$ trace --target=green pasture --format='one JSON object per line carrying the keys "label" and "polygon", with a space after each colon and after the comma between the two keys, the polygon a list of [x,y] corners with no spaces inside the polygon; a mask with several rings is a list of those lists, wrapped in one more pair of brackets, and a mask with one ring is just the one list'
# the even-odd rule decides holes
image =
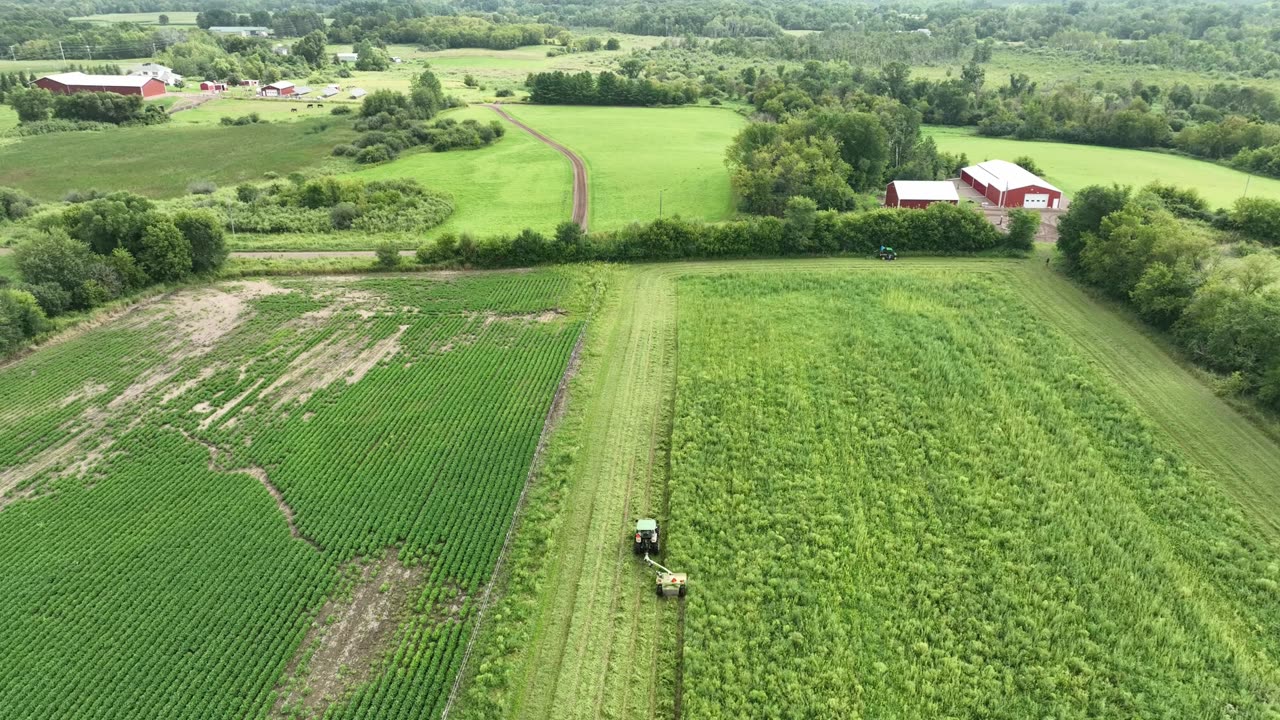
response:
{"label": "green pasture", "polygon": [[[991,61],[983,64],[988,88],[1007,84],[1010,75],[1024,73],[1043,88],[1070,83],[1092,86],[1099,81],[1107,87],[1131,85],[1136,78],[1147,84],[1154,84],[1166,89],[1182,82],[1194,88],[1204,88],[1220,82],[1238,83],[1280,92],[1280,79],[1245,77],[1219,71],[1199,72],[1149,65],[1134,65],[1095,62],[1060,51],[1056,52],[1050,49],[1029,50],[1017,47],[999,47],[994,50]],[[950,66],[916,67],[912,69],[913,75],[933,79],[959,78],[963,61]]]}
{"label": "green pasture", "polygon": [[116,64],[123,68],[148,61],[152,58],[108,59],[101,60],[97,59],[89,60],[82,56],[71,57],[71,51],[69,47],[67,60],[55,59],[0,59],[0,73],[12,73],[20,71],[40,75],[63,72],[70,64],[83,65]]}
{"label": "green pasture", "polygon": [[198,13],[194,11],[167,11],[163,12],[113,13],[91,15],[73,18],[72,21],[96,24],[136,23],[142,25],[160,25],[159,15],[168,15],[169,21],[168,26],[195,26]]}
{"label": "green pasture", "polygon": [[[455,211],[449,220],[430,234],[467,231],[481,236],[513,232],[526,227],[548,232],[572,214],[572,172],[569,162],[549,147],[508,123],[506,135],[490,147],[473,150],[456,150],[440,153],[423,149],[404,154],[397,160],[354,173],[363,179],[413,178],[431,189],[449,192],[454,197]],[[468,107],[445,115],[459,120],[473,118],[485,122],[500,118],[492,110],[482,107]]]}
{"label": "green pasture", "polygon": [[[172,115],[172,123],[177,124],[195,125],[200,124],[218,124],[222,117],[238,118],[256,112],[265,122],[291,122],[319,117],[330,117],[330,108],[338,104],[324,101],[325,107],[308,109],[307,104],[314,104],[313,100],[297,101],[259,99],[220,98],[202,104],[194,108],[177,112]],[[351,116],[333,118],[334,122],[350,125]]]}
{"label": "green pasture", "polygon": [[590,194],[590,228],[604,230],[658,218],[660,195],[663,215],[718,221],[732,217],[735,212],[728,171],[724,164],[725,149],[746,121],[740,116],[728,110],[707,107],[661,108],[581,107],[520,105],[507,107],[508,113],[577,153],[587,165]]}
{"label": "green pasture", "polygon": [[42,200],[55,200],[76,189],[128,190],[159,199],[183,195],[190,181],[209,180],[221,185],[259,179],[269,170],[283,175],[309,167],[329,157],[333,145],[350,141],[354,134],[347,120],[336,119],[295,124],[269,123],[235,127],[178,125],[174,126],[123,128],[100,132],[64,133],[25,138],[20,142],[0,147],[0,186],[17,187]]}
{"label": "green pasture", "polygon": [[1031,156],[1044,171],[1045,178],[1059,186],[1069,196],[1087,185],[1116,183],[1141,186],[1154,181],[1195,188],[1215,207],[1230,207],[1248,189],[1248,194],[1280,199],[1280,180],[1249,175],[1223,166],[1182,156],[1148,151],[1037,141],[1024,141],[980,136],[970,129],[927,127],[924,131],[934,139],[940,150],[953,153],[964,152],[972,163],[995,158],[1011,160],[1019,156]]}
{"label": "green pasture", "polygon": [[15,263],[12,255],[8,253],[4,253],[0,255],[0,278],[18,279],[18,275]]}

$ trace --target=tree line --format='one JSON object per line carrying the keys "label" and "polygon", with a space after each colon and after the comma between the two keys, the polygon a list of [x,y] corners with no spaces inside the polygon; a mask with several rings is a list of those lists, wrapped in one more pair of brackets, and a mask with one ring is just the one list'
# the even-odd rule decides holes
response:
{"label": "tree line", "polygon": [[[1202,218],[1209,208],[1195,192],[1156,185],[1135,192],[1130,186],[1091,186],[1075,194],[1069,211],[1060,219],[1057,249],[1069,274],[1133,308],[1142,319],[1165,332],[1196,362],[1227,377],[1224,388],[1230,393],[1251,396],[1274,409],[1280,409],[1280,266],[1280,257],[1254,243],[1241,243],[1225,256],[1205,226],[1186,218]],[[1280,242],[1280,202],[1254,199],[1241,201],[1220,223],[1273,246]]]}
{"label": "tree line", "polygon": [[572,74],[559,71],[530,74],[526,80],[531,102],[541,104],[636,106],[674,105],[697,103],[699,95],[698,89],[694,84],[660,83],[651,79],[621,76],[609,71],[594,74],[589,71]]}

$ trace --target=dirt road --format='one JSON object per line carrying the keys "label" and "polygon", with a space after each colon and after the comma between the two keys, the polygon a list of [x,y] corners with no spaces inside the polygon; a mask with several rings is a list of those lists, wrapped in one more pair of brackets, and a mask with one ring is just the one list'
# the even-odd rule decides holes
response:
{"label": "dirt road", "polygon": [[584,163],[577,155],[567,148],[516,119],[511,116],[497,104],[488,104],[489,107],[509,122],[550,146],[569,160],[573,168],[574,177],[573,190],[573,209],[572,220],[582,228],[585,233],[588,229],[588,222],[589,200],[586,171]]}

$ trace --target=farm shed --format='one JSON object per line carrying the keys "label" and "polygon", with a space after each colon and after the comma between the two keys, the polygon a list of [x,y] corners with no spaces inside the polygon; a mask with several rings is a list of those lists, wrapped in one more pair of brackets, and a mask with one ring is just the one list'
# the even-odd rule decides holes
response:
{"label": "farm shed", "polygon": [[260,95],[267,97],[283,97],[292,95],[296,92],[294,83],[282,81],[263,86],[260,91]]}
{"label": "farm shed", "polygon": [[363,89],[359,88],[355,88],[350,91],[350,98],[356,99],[364,97],[368,93]]}
{"label": "farm shed", "polygon": [[227,86],[226,83],[211,81],[202,81],[199,86],[201,91],[205,91],[222,92],[227,90]]}
{"label": "farm shed", "polygon": [[1015,164],[1004,160],[990,160],[962,169],[960,176],[961,181],[978,191],[992,204],[1001,207],[1022,207],[1035,209],[1062,208],[1062,191],[1034,174]]}
{"label": "farm shed", "polygon": [[123,95],[140,95],[146,98],[164,95],[166,91],[164,81],[154,77],[135,76],[91,75],[78,72],[69,72],[50,75],[36,80],[35,85],[57,94],[71,94],[81,92],[110,92]]}
{"label": "farm shed", "polygon": [[324,89],[321,94],[322,97],[327,98],[337,95],[340,91],[339,87],[332,85]]}
{"label": "farm shed", "polygon": [[335,56],[337,61],[341,63],[353,63],[358,61],[358,53],[337,53]]}
{"label": "farm shed", "polygon": [[898,180],[890,183],[886,189],[885,207],[924,208],[939,201],[958,205],[959,197],[955,187],[951,181],[914,181]]}
{"label": "farm shed", "polygon": [[292,94],[298,96],[306,95],[312,92],[312,88],[308,86],[297,86]]}
{"label": "farm shed", "polygon": [[213,26],[207,29],[210,33],[221,35],[237,35],[243,37],[269,37],[273,32],[270,28],[262,26]]}

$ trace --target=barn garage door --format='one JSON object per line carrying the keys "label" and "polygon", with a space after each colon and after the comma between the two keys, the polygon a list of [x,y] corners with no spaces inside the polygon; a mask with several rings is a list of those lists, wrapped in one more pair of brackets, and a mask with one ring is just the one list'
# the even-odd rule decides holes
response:
{"label": "barn garage door", "polygon": [[1027,194],[1024,198],[1024,208],[1048,208],[1049,195],[1047,194]]}

